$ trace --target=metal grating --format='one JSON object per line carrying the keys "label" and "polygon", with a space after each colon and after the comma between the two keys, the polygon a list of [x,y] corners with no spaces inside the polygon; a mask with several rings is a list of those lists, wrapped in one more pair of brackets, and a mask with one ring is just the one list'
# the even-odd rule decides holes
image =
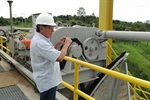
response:
{"label": "metal grating", "polygon": [[1,65],[0,66],[0,72],[4,72],[5,71]]}
{"label": "metal grating", "polygon": [[13,86],[9,86],[0,88],[0,100],[30,100],[28,98],[21,90],[17,85],[11,85]]}

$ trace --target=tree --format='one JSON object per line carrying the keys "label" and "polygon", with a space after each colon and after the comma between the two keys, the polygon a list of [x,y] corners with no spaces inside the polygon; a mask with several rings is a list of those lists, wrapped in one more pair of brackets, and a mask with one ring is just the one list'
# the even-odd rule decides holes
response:
{"label": "tree", "polygon": [[85,9],[82,7],[80,7],[77,11],[77,15],[80,16],[85,16],[86,14]]}
{"label": "tree", "polygon": [[0,26],[4,26],[9,25],[9,19],[8,19],[1,17],[0,18]]}
{"label": "tree", "polygon": [[95,12],[94,14],[93,12],[91,16],[95,16]]}

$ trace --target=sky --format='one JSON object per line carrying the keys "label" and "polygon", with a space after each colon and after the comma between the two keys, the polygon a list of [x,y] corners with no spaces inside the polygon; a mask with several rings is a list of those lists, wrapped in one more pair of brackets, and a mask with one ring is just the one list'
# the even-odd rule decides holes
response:
{"label": "sky", "polygon": [[[83,7],[84,8],[87,15],[91,15],[93,13],[97,16],[99,16],[99,0],[13,0],[12,7],[12,16],[14,17],[18,17],[22,16],[23,17],[27,17],[32,14],[44,12],[48,12],[52,13],[53,16],[64,15],[77,15],[77,10],[81,7]],[[118,20],[132,22],[140,21],[145,22],[146,20],[150,20],[150,0],[113,0],[114,3],[113,8],[113,20]],[[0,16],[2,16],[5,18],[9,18],[9,6],[7,0],[0,0]]]}

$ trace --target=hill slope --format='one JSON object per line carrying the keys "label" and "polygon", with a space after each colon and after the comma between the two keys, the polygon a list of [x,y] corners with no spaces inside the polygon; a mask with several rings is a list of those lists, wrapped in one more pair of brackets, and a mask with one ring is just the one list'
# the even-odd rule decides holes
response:
{"label": "hill slope", "polygon": [[128,52],[129,54],[129,56],[127,58],[128,68],[131,74],[136,77],[149,81],[150,81],[150,43],[146,42],[141,42],[129,41],[113,40],[113,49],[117,52],[115,53],[120,54],[124,51]]}

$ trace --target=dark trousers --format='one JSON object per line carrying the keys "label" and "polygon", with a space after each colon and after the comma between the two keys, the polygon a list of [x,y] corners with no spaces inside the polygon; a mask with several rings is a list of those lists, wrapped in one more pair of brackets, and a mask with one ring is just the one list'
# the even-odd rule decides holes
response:
{"label": "dark trousers", "polygon": [[58,87],[53,87],[55,88],[52,88],[44,92],[40,93],[40,100],[55,100],[56,96],[56,88]]}

